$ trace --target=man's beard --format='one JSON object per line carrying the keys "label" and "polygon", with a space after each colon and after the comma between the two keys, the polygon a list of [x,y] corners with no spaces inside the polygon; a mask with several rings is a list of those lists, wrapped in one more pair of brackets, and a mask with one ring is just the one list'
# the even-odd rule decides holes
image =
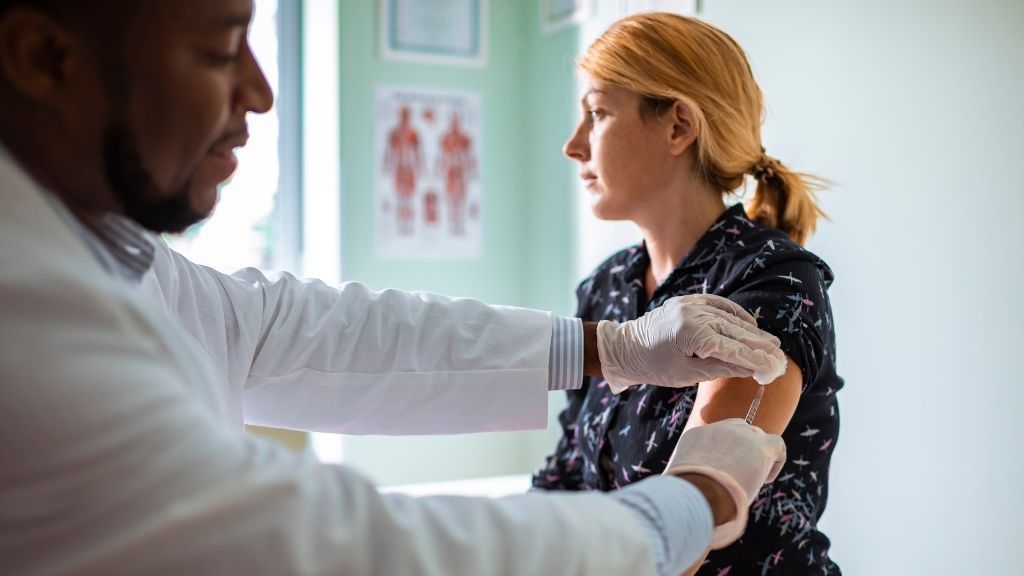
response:
{"label": "man's beard", "polygon": [[190,176],[181,187],[169,194],[164,194],[153,180],[143,163],[134,134],[125,121],[114,121],[109,124],[104,135],[103,149],[106,179],[115,197],[121,205],[125,216],[151,231],[177,233],[206,218],[210,214],[196,211],[191,205],[189,195],[194,174]]}

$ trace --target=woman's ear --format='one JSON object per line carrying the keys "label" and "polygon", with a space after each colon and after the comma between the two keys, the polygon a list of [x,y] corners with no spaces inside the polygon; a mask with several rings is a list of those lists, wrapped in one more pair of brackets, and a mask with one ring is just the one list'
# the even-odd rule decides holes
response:
{"label": "woman's ear", "polygon": [[681,101],[675,101],[665,118],[671,123],[670,149],[671,155],[678,156],[683,154],[697,138],[698,130],[697,121],[690,106]]}

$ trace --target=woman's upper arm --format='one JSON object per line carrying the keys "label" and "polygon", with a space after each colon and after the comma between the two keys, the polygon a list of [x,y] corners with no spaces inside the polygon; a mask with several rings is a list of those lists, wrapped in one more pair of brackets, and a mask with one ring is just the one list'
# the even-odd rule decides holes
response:
{"label": "woman's upper arm", "polygon": [[[705,382],[699,384],[693,410],[686,425],[686,429],[730,418],[745,417],[752,401],[758,393],[759,384],[753,378],[729,378]],[[787,355],[788,364],[785,373],[765,388],[763,397],[753,423],[768,433],[781,434],[793,416],[801,394],[802,384],[802,373],[800,367]]]}

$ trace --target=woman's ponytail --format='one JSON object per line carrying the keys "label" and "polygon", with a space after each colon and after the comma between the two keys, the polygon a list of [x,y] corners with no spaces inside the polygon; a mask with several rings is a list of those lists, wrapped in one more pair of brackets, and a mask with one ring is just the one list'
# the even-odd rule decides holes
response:
{"label": "woman's ponytail", "polygon": [[746,206],[747,215],[753,220],[765,227],[780,230],[802,246],[814,232],[819,218],[826,217],[815,199],[815,192],[829,188],[829,182],[813,175],[792,171],[779,161],[762,153],[761,159],[752,166],[748,172],[758,182],[753,196]]}

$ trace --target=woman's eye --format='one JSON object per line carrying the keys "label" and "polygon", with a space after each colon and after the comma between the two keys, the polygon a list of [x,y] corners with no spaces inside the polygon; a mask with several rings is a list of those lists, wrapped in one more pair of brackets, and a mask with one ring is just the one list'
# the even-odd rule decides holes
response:
{"label": "woman's eye", "polygon": [[604,115],[603,111],[595,109],[596,110],[591,110],[587,112],[587,113],[591,120],[596,120],[600,119]]}

